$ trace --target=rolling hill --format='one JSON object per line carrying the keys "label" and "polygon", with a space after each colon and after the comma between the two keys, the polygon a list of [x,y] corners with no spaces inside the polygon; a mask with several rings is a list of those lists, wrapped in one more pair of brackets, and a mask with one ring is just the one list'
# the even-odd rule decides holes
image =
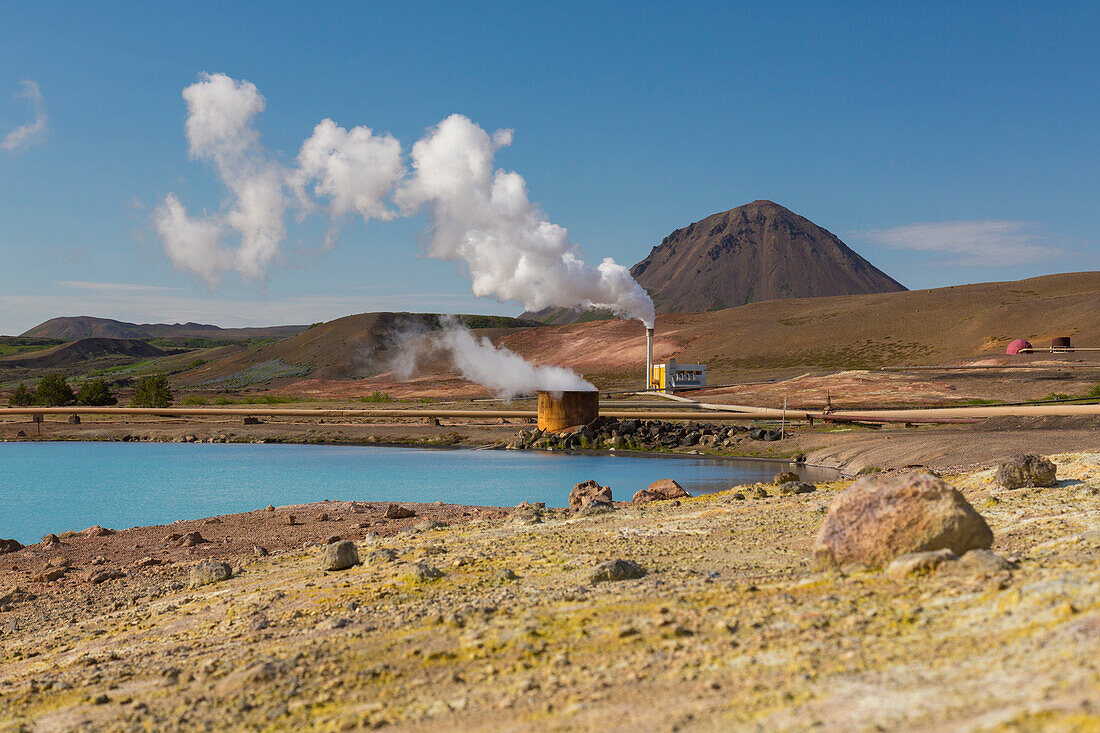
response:
{"label": "rolling hill", "polygon": [[68,341],[88,338],[133,339],[159,338],[170,339],[202,338],[217,341],[240,341],[259,338],[281,339],[296,335],[306,330],[308,325],[298,325],[246,328],[223,328],[213,325],[193,323],[178,324],[137,324],[87,316],[53,318],[23,333],[22,337],[54,338]]}
{"label": "rolling hill", "polygon": [[[1054,336],[1072,336],[1075,345],[1100,347],[1100,271],[1045,276],[1019,281],[976,284],[924,290],[826,297],[771,300],[718,311],[658,315],[653,354],[657,362],[672,357],[682,362],[706,362],[710,383],[813,370],[826,371],[906,365],[926,365],[986,355],[1004,355],[1005,345],[1018,336],[1044,347]],[[637,384],[644,370],[644,331],[639,323],[616,319],[549,327],[507,335],[500,343],[534,361],[572,367],[604,387]]]}
{"label": "rolling hill", "polygon": [[[423,334],[440,328],[441,316],[437,314],[379,312],[353,315],[316,325],[297,335],[274,343],[243,350],[227,357],[210,362],[172,378],[181,385],[210,389],[233,389],[251,386],[268,386],[282,384],[289,380],[306,377],[330,380],[357,379],[392,369],[393,348],[411,335]],[[502,316],[459,315],[458,319],[481,335],[495,336],[538,325],[531,322]]]}

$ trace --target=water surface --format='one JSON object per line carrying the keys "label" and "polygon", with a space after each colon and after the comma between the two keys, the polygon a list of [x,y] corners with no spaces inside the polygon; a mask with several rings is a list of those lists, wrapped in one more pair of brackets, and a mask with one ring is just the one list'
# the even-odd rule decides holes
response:
{"label": "water surface", "polygon": [[[0,538],[14,538],[26,544],[37,541],[46,533],[81,529],[96,524],[117,529],[247,511],[273,504],[277,506],[328,500],[433,502],[510,507],[524,500],[545,502],[550,506],[565,506],[571,486],[590,478],[612,487],[616,499],[628,500],[635,491],[660,478],[674,478],[692,494],[722,490],[736,484],[769,479],[785,466],[776,462],[624,455],[579,455],[533,452],[271,444],[206,444],[83,442],[0,442]],[[803,477],[812,481],[835,477],[828,469],[802,469]]]}

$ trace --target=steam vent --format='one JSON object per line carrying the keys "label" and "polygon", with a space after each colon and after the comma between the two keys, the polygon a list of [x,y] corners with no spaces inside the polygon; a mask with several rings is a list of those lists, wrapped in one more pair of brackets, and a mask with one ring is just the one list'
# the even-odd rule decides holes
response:
{"label": "steam vent", "polygon": [[558,431],[575,426],[588,424],[598,417],[599,403],[599,394],[598,390],[553,392],[539,390],[538,395],[538,429],[546,431]]}

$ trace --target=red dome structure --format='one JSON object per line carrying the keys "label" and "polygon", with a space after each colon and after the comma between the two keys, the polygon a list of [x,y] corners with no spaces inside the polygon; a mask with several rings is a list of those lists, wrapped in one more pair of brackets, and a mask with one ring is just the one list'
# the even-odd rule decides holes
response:
{"label": "red dome structure", "polygon": [[1012,355],[1018,354],[1021,350],[1029,350],[1033,348],[1031,343],[1024,339],[1014,339],[1008,346],[1005,354]]}

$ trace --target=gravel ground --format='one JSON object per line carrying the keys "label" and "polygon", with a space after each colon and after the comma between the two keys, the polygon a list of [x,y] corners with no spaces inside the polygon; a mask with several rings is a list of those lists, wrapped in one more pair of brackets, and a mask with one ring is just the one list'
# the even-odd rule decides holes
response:
{"label": "gravel ground", "polygon": [[[818,573],[811,565],[811,546],[828,503],[846,483],[822,484],[813,493],[784,496],[744,488],[677,502],[663,502],[589,515],[526,508],[514,511],[420,504],[413,519],[386,520],[383,505],[333,502],[97,536],[74,536],[0,556],[0,649],[0,730],[331,730],[388,727],[405,730],[805,730],[1099,730],[1100,720],[1100,453],[1055,455],[1060,479],[1056,488],[1007,490],[994,486],[990,469],[947,476],[987,519],[995,534],[994,551],[1014,562],[1013,570],[982,570],[957,561],[924,576],[896,578],[865,567]],[[328,534],[354,539],[362,565],[326,574],[318,565]],[[191,588],[189,567],[201,559],[225,560],[235,569],[234,578]],[[645,569],[642,577],[597,583],[596,566],[613,559],[631,560]],[[213,542],[174,547],[193,530]],[[42,574],[65,564],[73,566],[51,582]],[[120,571],[95,584],[85,579],[105,570]],[[303,524],[285,524],[292,512]]]}

